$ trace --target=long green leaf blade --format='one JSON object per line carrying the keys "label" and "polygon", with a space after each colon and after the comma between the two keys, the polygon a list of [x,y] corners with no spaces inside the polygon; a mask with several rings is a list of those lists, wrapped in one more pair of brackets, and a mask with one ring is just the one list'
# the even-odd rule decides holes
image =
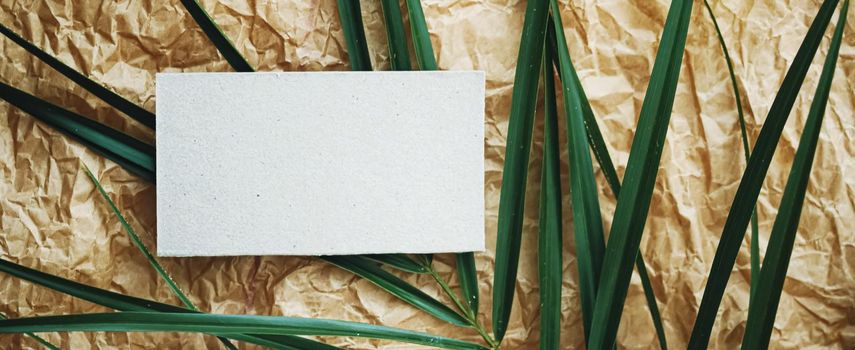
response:
{"label": "long green leaf blade", "polygon": [[[587,138],[591,149],[615,197],[619,197],[621,186],[619,180],[604,139],[596,121],[591,107],[577,74],[569,75],[576,87],[574,91],[578,92],[578,97],[582,102],[582,114]],[[653,290],[643,257],[639,251],[636,257],[635,263],[654,326],[661,349],[667,350],[667,342],[665,337],[664,326],[660,316],[655,294]],[[558,66],[559,77],[561,72],[555,40],[547,40],[547,43],[555,54],[551,55],[553,62]],[[570,60],[569,69],[576,70]],[[550,25],[549,30],[554,31],[555,27]]]}
{"label": "long green leaf blade", "polygon": [[455,254],[458,279],[460,284],[461,294],[472,314],[473,319],[476,319],[479,312],[479,291],[476,265],[473,251]]}
{"label": "long green leaf blade", "polygon": [[411,66],[404,27],[398,0],[380,0],[386,28],[392,70],[411,70]]}
{"label": "long green leaf blade", "polygon": [[743,237],[777,144],[808,69],[832,16],[838,0],[825,0],[821,6],[785,77],[780,89],[774,100],[756,143],[736,193],[721,236],[689,343],[690,349],[702,349],[707,347],[710,335],[722,297],[733,267]]}
{"label": "long green leaf blade", "polygon": [[646,266],[639,251],[635,261],[636,269],[638,271],[647,304],[654,326],[660,346],[660,350],[667,350],[668,348],[664,328],[659,311],[655,295],[653,291],[646,267]]}
{"label": "long green leaf blade", "polygon": [[[459,326],[467,326],[466,320],[454,311],[419,290],[415,287],[371,264],[367,259],[373,260],[404,271],[416,273],[427,273],[429,269],[403,254],[376,254],[376,255],[325,257],[321,258],[370,281],[398,298],[439,318]],[[383,9],[392,52],[394,70],[406,70],[410,69],[408,54],[406,58],[406,63],[396,63],[394,59],[399,48],[394,48],[392,43],[404,43],[403,50],[406,55],[406,48],[400,9],[395,2],[387,4],[383,2]],[[353,4],[341,4],[350,0],[341,0],[339,4],[340,15],[344,23],[346,17],[351,17],[350,31],[346,30],[348,45],[363,46],[366,41],[357,2],[353,0]],[[351,61],[351,70],[371,70],[370,62],[366,45],[363,57],[355,62]],[[429,265],[432,259],[432,255],[423,255]],[[400,24],[400,28],[392,28],[396,23]],[[345,7],[348,14],[343,13]]]}
{"label": "long green leaf blade", "polygon": [[110,308],[122,311],[147,311],[180,312],[196,312],[194,311],[171,305],[125,295],[101,289],[69,280],[33,269],[4,260],[0,258],[0,271],[29,282],[40,285],[77,298]]}
{"label": "long green leaf blade", "polygon": [[614,346],[633,266],[636,259],[652,195],[675,95],[693,2],[689,0],[676,0],[671,3],[648,87],[646,92],[630,154],[622,191],[619,196],[607,247],[596,298],[588,349],[606,349]]}
{"label": "long green leaf blade", "polygon": [[0,23],[0,32],[43,62],[70,79],[91,93],[128,116],[153,130],[155,126],[155,115],[152,113],[111,91],[80,73],[49,54],[43,51]]}
{"label": "long green leaf blade", "polygon": [[[435,58],[432,44],[420,0],[407,0],[406,2],[409,15],[409,21],[418,63],[421,70],[438,70],[438,66]],[[476,319],[479,311],[479,296],[477,274],[475,262],[474,253],[468,252],[455,254],[458,277],[460,284],[461,294],[467,305],[473,319]]]}
{"label": "long green leaf blade", "polygon": [[[29,282],[40,285],[71,296],[102,306],[121,311],[144,311],[197,313],[198,312],[172,305],[125,295],[93,287],[35,270],[4,260],[0,258],[0,272],[6,273]],[[229,338],[280,349],[292,349],[299,350],[318,349],[333,350],[338,348],[319,343],[312,340],[291,336],[256,335],[228,334]]]}
{"label": "long green leaf blade", "polygon": [[771,234],[755,295],[755,301],[749,307],[748,319],[742,345],[743,350],[768,348],[774,322],[795,240],[807,187],[818,141],[822,122],[828,100],[848,12],[849,0],[845,0],[841,9],[839,17],[807,119],[784,191],[779,209]]}
{"label": "long green leaf blade", "polygon": [[325,256],[320,258],[326,261],[366,279],[404,301],[440,319],[458,326],[467,327],[469,323],[463,317],[435,299],[395,276],[381,269],[373,262],[364,257],[358,256]]}
{"label": "long green leaf blade", "polygon": [[420,0],[406,0],[409,17],[409,21],[417,60],[421,70],[437,70],[438,66],[435,58],[429,31],[428,31],[422,6]]}
{"label": "long green leaf blade", "polygon": [[[98,179],[92,173],[89,168],[84,165],[83,167],[86,174],[94,184],[101,195],[108,203],[112,211],[116,215],[124,229],[133,243],[144,256],[152,267],[158,274],[168,285],[173,292],[182,302],[187,308],[194,311],[199,311],[188,297],[183,292],[180,288],[144,245],[129,223],[125,219],[115,204],[103,188]],[[229,349],[237,349],[226,339],[219,336],[219,340]]]}
{"label": "long green leaf blade", "polygon": [[89,168],[84,165],[83,167],[86,174],[93,183],[100,194],[109,205],[113,213],[119,220],[123,228],[127,233],[132,242],[147,260],[152,267],[157,273],[167,284],[173,292],[182,302],[186,307],[197,312],[197,309],[190,299],[187,297],[176,283],[160,264],[143,243],[132,227],[123,216],[118,208],[104,189],[95,175],[91,172]]}
{"label": "long green leaf blade", "polygon": [[[620,181],[610,156],[603,136],[595,119],[592,108],[579,79],[577,79],[571,83],[577,85],[576,91],[578,91],[582,104],[583,119],[585,124],[586,135],[591,149],[600,167],[607,182],[614,193],[615,197],[619,197],[620,187]],[[561,69],[555,42],[549,41],[546,43],[551,46],[556,54],[552,56],[552,61],[555,65],[560,79],[561,75]],[[575,70],[571,59],[570,68]],[[555,30],[553,25],[549,30]],[[578,77],[577,73],[570,76],[574,76]]]}
{"label": "long green leaf blade", "polygon": [[164,332],[249,333],[284,335],[325,336],[351,336],[391,340],[451,349],[484,349],[478,345],[454,339],[401,329],[346,321],[273,316],[219,315],[211,314],[132,312],[103,313],[37,317],[0,321],[0,333],[12,333],[36,331],[57,331]]}
{"label": "long green leaf blade", "polygon": [[155,178],[155,151],[154,147],[104,125],[55,105],[1,82],[0,83],[0,98],[47,124],[71,136],[95,151],[112,160],[129,171],[145,179],[153,182]]}
{"label": "long green leaf blade", "polygon": [[492,323],[495,340],[500,343],[505,334],[513,303],[516,281],[524,216],[525,192],[534,116],[545,34],[548,21],[548,0],[529,0],[527,4],[521,39],[508,124],[508,132],[498,215],[498,225],[495,258],[495,269],[493,289]]}
{"label": "long green leaf blade", "polygon": [[[541,182],[539,229],[538,242],[538,257],[541,315],[540,350],[558,349],[560,342],[561,297],[562,279],[562,195],[560,175],[560,157],[554,73],[548,58],[554,53],[550,52],[544,58],[544,126],[543,159]],[[549,31],[547,40],[554,40],[553,31]],[[547,47],[548,52],[552,48]]]}
{"label": "long green leaf blade", "polygon": [[355,71],[371,71],[372,67],[363,25],[360,3],[356,0],[337,0],[341,26],[344,33],[351,69]]}
{"label": "long green leaf blade", "polygon": [[188,12],[221,54],[236,72],[253,72],[254,70],[212,19],[196,0],[181,0],[181,2]]}
{"label": "long green leaf blade", "polygon": [[[369,259],[403,271],[422,274],[428,273],[432,258],[431,254],[420,255],[424,262],[420,263],[403,254],[377,254],[358,256],[321,258],[370,281],[395,296],[439,318],[459,326],[468,326],[466,319],[449,308],[423,293],[415,287],[380,269],[364,260]],[[350,51],[363,52],[364,56],[355,61],[351,57],[351,70],[371,70],[367,47],[363,51],[352,47],[362,47],[366,41],[357,1],[339,0],[339,9]],[[398,57],[394,50],[406,50],[405,40],[403,36],[403,27],[396,29],[388,26],[403,22],[399,8],[390,2],[389,4],[383,3],[392,54],[393,58]],[[410,70],[409,59],[408,55],[405,63],[392,61],[394,70]],[[393,43],[404,43],[403,48],[394,48]],[[347,17],[351,23],[345,24]],[[472,267],[474,276],[474,259]],[[475,302],[477,306],[477,289]],[[391,7],[388,12],[385,6]]]}
{"label": "long green leaf blade", "polygon": [[404,254],[372,254],[368,255],[364,255],[364,257],[400,270],[402,271],[420,274],[428,273],[428,270],[423,265],[418,263],[406,255]]}
{"label": "long green leaf blade", "polygon": [[[28,336],[45,347],[51,350],[60,350],[59,348],[43,338],[31,332],[25,332],[24,334]],[[1,313],[0,314],[0,320],[4,320],[8,319],[6,316]]]}
{"label": "long green leaf blade", "polygon": [[[406,0],[409,15],[409,19],[417,60],[421,70],[438,70],[438,66],[435,58],[432,44],[420,0]],[[472,314],[473,319],[477,318],[479,310],[479,296],[477,274],[474,255],[474,252],[459,253],[455,256],[459,282],[462,296]]]}
{"label": "long green leaf blade", "polygon": [[552,18],[554,26],[550,33],[555,33],[563,92],[570,166],[570,183],[576,246],[577,265],[579,270],[579,283],[583,320],[586,337],[590,334],[593,309],[597,292],[605,247],[605,242],[600,214],[597,187],[594,179],[593,166],[585,133],[585,125],[582,114],[583,107],[578,85],[572,82],[579,80],[571,64],[569,53],[558,6],[556,0],[551,0]]}
{"label": "long green leaf blade", "polygon": [[[725,58],[734,95],[738,118],[741,133],[744,155],[747,164],[750,158],[750,148],[739,90],[732,62],[723,36],[713,11],[707,0],[704,0],[704,4],[712,20],[721,47]],[[756,290],[760,268],[759,235],[759,229],[756,206],[752,214],[750,225],[751,225],[750,250],[750,298],[749,305],[753,299],[754,291]]]}

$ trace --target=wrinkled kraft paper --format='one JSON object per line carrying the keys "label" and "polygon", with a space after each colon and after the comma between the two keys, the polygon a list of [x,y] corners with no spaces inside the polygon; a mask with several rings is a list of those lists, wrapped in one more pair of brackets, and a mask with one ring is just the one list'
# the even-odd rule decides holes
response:
{"label": "wrinkled kraft paper", "polygon": [[[132,295],[179,304],[134,247],[81,169],[81,161],[94,170],[150,249],[155,249],[155,187],[130,175],[112,163],[6,103],[0,101],[0,255],[5,259],[92,285]],[[725,63],[711,22],[701,2],[695,2],[681,77],[641,252],[646,259],[671,348],[685,348],[724,221],[744,166],[736,113]],[[773,349],[855,348],[855,138],[853,83],[855,78],[855,10],[850,12],[799,230],[772,337]],[[155,72],[232,71],[177,1],[0,1],[0,21],[41,48],[148,110],[155,110]],[[321,317],[375,323],[480,341],[474,331],[453,327],[399,301],[368,282],[311,257],[240,257],[236,258],[165,258],[160,260],[202,310],[220,313]],[[636,121],[669,3],[663,0],[574,0],[560,4],[573,58],[620,173],[625,167]],[[482,70],[486,72],[485,181],[487,252],[477,256],[482,303],[480,318],[489,325],[496,220],[513,77],[526,2],[423,0],[425,12],[440,67],[447,70]],[[334,0],[261,1],[205,0],[201,3],[258,71],[348,70],[347,55]],[[755,140],[777,90],[819,4],[819,0],[757,1],[724,0],[711,2],[733,56],[745,106],[749,136]],[[3,38],[0,80],[151,142],[153,135]],[[504,349],[532,349],[539,338],[536,264],[537,202],[543,124],[539,118],[535,129],[517,296]],[[829,30],[804,84],[775,156],[758,203],[762,250],[764,250],[827,48]],[[11,317],[107,311],[103,308],[0,274],[0,311]],[[51,341],[66,348],[217,348],[221,345],[211,336],[171,333],[81,333],[44,334]],[[740,252],[712,334],[711,349],[738,348],[745,326],[748,296],[749,258],[747,241]],[[583,342],[569,196],[565,187],[565,251],[562,347],[580,349]],[[657,349],[656,338],[637,275],[633,277],[618,337],[620,349]],[[362,1],[371,54],[377,69],[390,69],[378,1]],[[407,349],[413,346],[373,340],[327,337],[325,341],[354,349]],[[599,173],[604,222],[610,226],[615,200]],[[406,279],[430,294],[448,302],[430,277],[406,275]],[[436,262],[441,275],[457,286],[452,256],[439,254]],[[0,347],[39,348],[33,340],[18,335],[2,335]],[[562,145],[562,179],[567,183],[566,147]]]}

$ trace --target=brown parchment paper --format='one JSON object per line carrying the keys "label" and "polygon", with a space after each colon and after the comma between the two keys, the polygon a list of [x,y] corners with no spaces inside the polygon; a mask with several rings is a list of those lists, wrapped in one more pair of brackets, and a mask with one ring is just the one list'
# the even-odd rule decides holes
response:
{"label": "brown parchment paper", "polygon": [[[155,188],[5,102],[0,102],[0,249],[2,258],[108,290],[179,304],[134,247],[81,169],[81,161],[94,170],[150,249],[156,248]],[[701,2],[696,0],[675,104],[642,247],[672,349],[686,346],[721,230],[745,164],[726,66],[710,20]],[[855,138],[853,83],[855,79],[855,15],[850,12],[800,226],[770,346],[776,349],[854,349],[855,343]],[[153,111],[155,71],[231,71],[178,1],[0,0],[0,21],[41,48],[127,98]],[[220,258],[165,258],[159,259],[202,310],[220,313],[320,317],[375,323],[479,341],[474,331],[452,327],[399,301],[365,281],[311,257],[224,257]],[[624,170],[636,121],[669,3],[661,0],[563,0],[561,6],[572,56],[620,173]],[[487,251],[477,254],[483,321],[489,324],[496,220],[509,107],[525,2],[493,0],[422,0],[440,67],[449,70],[484,70],[487,76],[486,126],[486,175]],[[262,71],[347,70],[347,56],[334,0],[203,0],[203,5],[254,67]],[[727,0],[711,2],[732,53],[747,113],[748,133],[755,139],[786,71],[819,5],[819,0]],[[151,142],[154,136],[6,39],[0,39],[0,80]],[[535,260],[538,186],[530,186],[516,300],[504,349],[532,349],[538,340],[538,286]],[[758,204],[762,250],[766,243],[828,45],[829,28],[780,143]],[[43,334],[53,343],[69,349],[220,348],[218,341],[208,335],[168,333],[81,333]],[[108,311],[103,308],[0,274],[0,311],[11,317]],[[730,349],[739,346],[747,313],[749,265],[747,239],[734,268],[711,340],[711,349]],[[562,347],[569,349],[583,348],[569,194],[565,198],[565,236]],[[619,333],[620,349],[658,348],[637,275],[633,276]],[[377,1],[361,1],[375,67],[389,68],[381,14]],[[365,339],[323,338],[336,345],[357,349],[406,349],[414,346]],[[542,126],[538,120],[530,169],[531,185],[539,178]],[[0,348],[39,348],[33,340],[18,335],[1,335]],[[616,201],[599,174],[604,221],[609,225]],[[436,284],[427,277],[405,276],[427,293],[447,302]],[[456,287],[452,256],[438,255],[438,270]],[[562,143],[562,179],[567,183],[566,147]]]}

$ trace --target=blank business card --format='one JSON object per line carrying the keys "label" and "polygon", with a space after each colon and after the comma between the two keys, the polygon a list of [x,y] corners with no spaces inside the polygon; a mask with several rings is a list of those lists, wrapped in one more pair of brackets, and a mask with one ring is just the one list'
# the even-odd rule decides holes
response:
{"label": "blank business card", "polygon": [[484,72],[305,72],[283,73],[161,73],[156,76],[157,116],[157,253],[161,256],[308,255],[333,255],[383,253],[432,253],[484,250]]}

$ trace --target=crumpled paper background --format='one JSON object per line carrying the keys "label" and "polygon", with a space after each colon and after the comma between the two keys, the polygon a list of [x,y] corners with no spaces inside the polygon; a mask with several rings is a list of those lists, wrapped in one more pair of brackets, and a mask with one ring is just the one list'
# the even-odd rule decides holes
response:
{"label": "crumpled paper background", "polygon": [[[4,259],[109,290],[179,304],[134,247],[81,169],[81,162],[91,166],[150,249],[155,249],[155,188],[5,102],[0,102],[0,253]],[[680,82],[642,248],[665,323],[668,342],[675,349],[685,348],[719,236],[744,166],[736,113],[722,52],[702,2],[695,2]],[[850,13],[798,234],[772,338],[772,349],[855,348],[855,138],[853,83],[855,79],[855,14]],[[41,48],[127,98],[153,111],[155,71],[231,71],[178,1],[0,0],[0,21]],[[321,317],[383,324],[479,341],[476,332],[449,326],[393,298],[370,283],[311,257],[161,258],[163,264],[202,310],[220,313]],[[621,175],[668,7],[668,1],[564,0],[561,6],[571,53]],[[450,70],[484,70],[487,76],[486,143],[487,252],[477,254],[482,303],[481,320],[489,324],[493,252],[507,121],[525,1],[422,0],[440,68]],[[349,66],[334,0],[203,0],[203,5],[258,71],[346,70]],[[776,91],[819,5],[819,0],[726,0],[711,2],[734,58],[752,141],[756,138]],[[0,80],[151,142],[155,136],[43,64],[9,40],[1,38]],[[537,202],[542,122],[538,122],[534,138],[524,239],[516,302],[504,349],[534,349],[538,336],[538,292],[536,266]],[[785,130],[758,203],[762,245],[764,250],[828,45],[829,29]],[[64,348],[219,348],[219,342],[208,335],[169,333],[51,333],[44,336]],[[0,274],[0,311],[11,317],[108,311],[103,308]],[[711,340],[711,349],[737,348],[744,331],[748,297],[749,260],[747,239],[734,268]],[[583,348],[569,195],[565,195],[565,270],[562,347],[569,349]],[[637,275],[633,277],[619,333],[620,348],[645,349],[658,347]],[[389,69],[381,12],[377,1],[361,1],[375,68]],[[413,346],[363,339],[323,338],[338,346],[361,349],[401,349]],[[616,201],[599,174],[604,221],[609,226]],[[33,340],[18,335],[1,335],[0,348],[39,348]],[[437,285],[427,276],[405,276],[424,291],[447,302]],[[457,286],[451,255],[439,255],[436,263],[443,276]],[[562,176],[567,184],[566,146],[562,146]]]}

